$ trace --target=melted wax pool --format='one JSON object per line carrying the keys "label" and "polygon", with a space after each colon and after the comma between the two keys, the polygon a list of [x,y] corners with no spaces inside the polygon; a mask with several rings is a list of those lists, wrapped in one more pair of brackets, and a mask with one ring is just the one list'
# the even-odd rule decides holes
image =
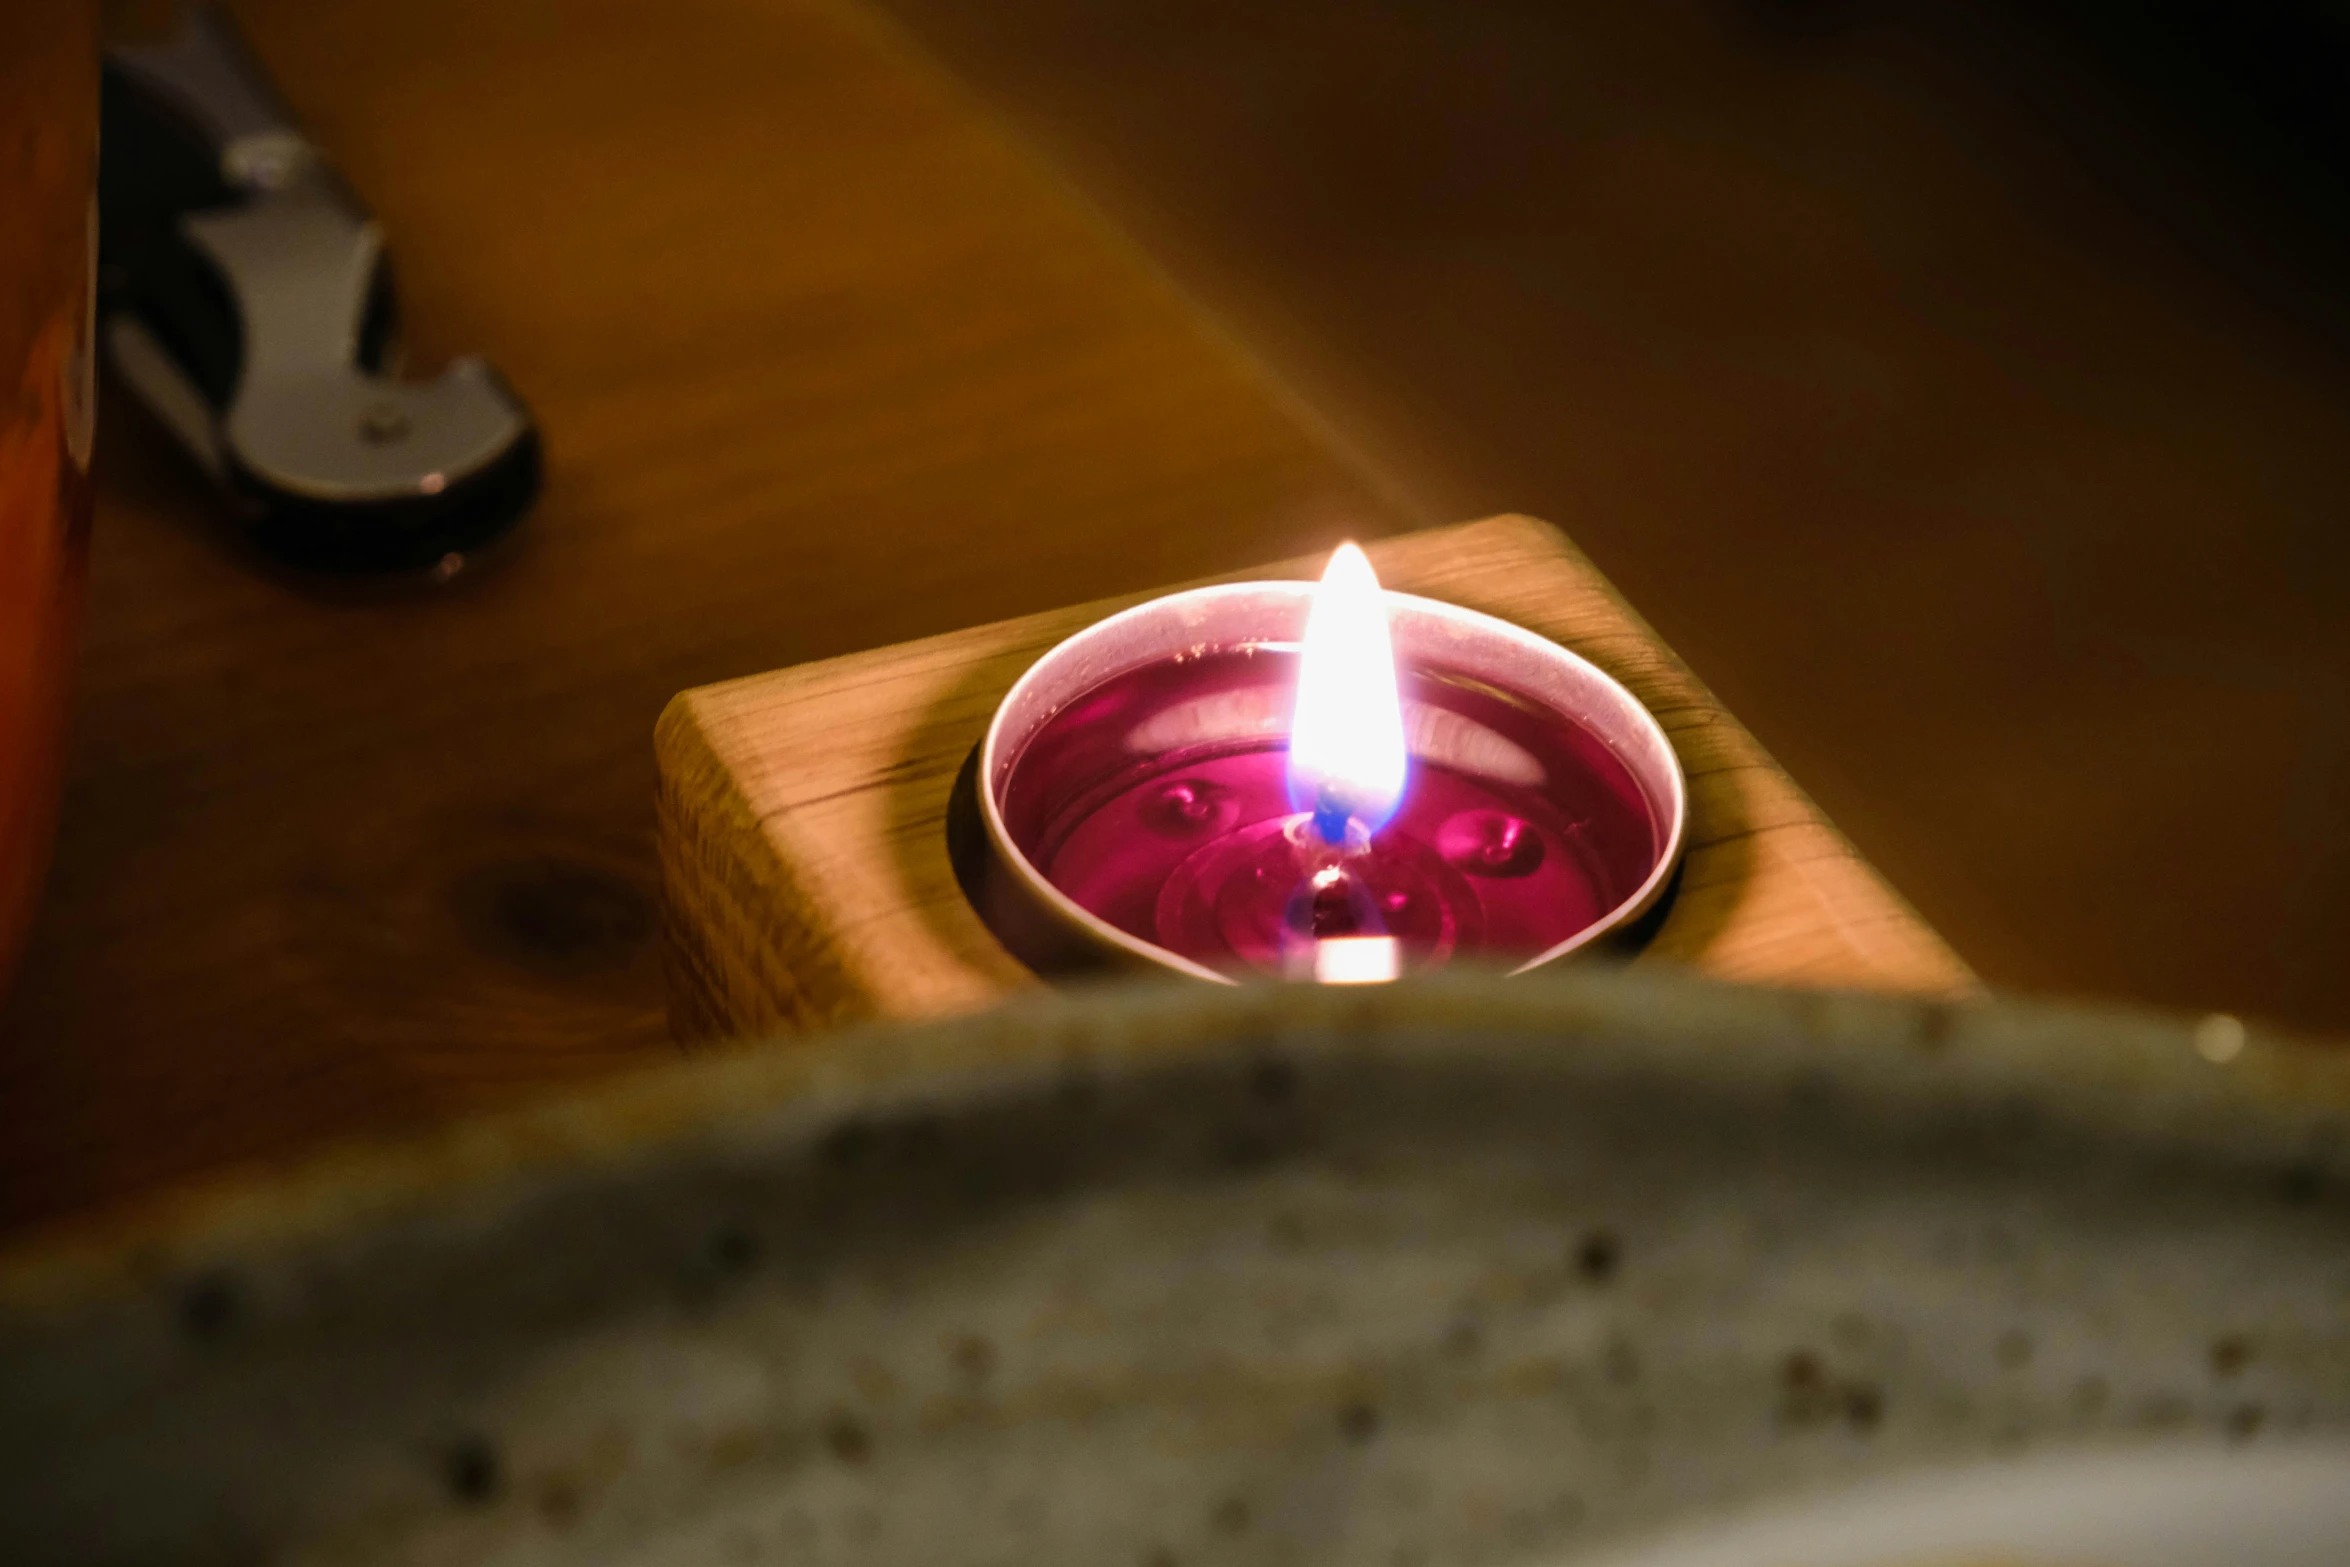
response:
{"label": "melted wax pool", "polygon": [[1014,760],[1000,797],[1006,828],[1033,865],[1063,894],[1122,931],[1225,973],[1284,972],[1312,936],[1389,935],[1401,943],[1407,968],[1465,957],[1519,964],[1596,924],[1637,892],[1656,865],[1663,837],[1634,774],[1589,729],[1547,706],[1441,667],[1401,672],[1412,765],[1402,807],[1362,852],[1345,858],[1343,882],[1317,897],[1310,878],[1334,859],[1289,805],[1286,738],[1298,662],[1293,647],[1251,646],[1158,663],[1108,680],[1047,719]]}

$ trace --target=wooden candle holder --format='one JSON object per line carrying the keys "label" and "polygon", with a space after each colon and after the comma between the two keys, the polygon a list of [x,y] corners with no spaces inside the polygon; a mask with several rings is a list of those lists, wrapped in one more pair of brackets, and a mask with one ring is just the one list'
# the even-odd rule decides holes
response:
{"label": "wooden candle holder", "polygon": [[[948,801],[1001,696],[1035,658],[1080,627],[1150,595],[1140,593],[689,690],[673,699],[657,725],[659,850],[667,908],[672,1027],[685,1042],[977,1010],[1040,980],[1005,950],[969,906],[947,852]],[[1680,963],[1724,979],[1771,984],[1958,994],[1975,988],[1975,978],[1560,532],[1531,518],[1504,517],[1393,538],[1367,547],[1386,585],[1480,610],[1552,638],[1611,673],[1651,708],[1672,738],[1690,782],[1689,844],[1678,887],[1635,961]],[[1317,577],[1320,559],[1234,574],[1228,580]]]}

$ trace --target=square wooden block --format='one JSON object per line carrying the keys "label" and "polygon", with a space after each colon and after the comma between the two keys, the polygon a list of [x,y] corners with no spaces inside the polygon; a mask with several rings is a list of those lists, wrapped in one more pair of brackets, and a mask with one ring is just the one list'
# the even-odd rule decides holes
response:
{"label": "square wooden block", "polygon": [[[678,1037],[689,1041],[976,1010],[1040,981],[1002,948],[967,903],[946,852],[949,795],[1005,690],[1047,648],[1103,615],[1154,595],[1141,593],[698,688],[675,697],[658,722],[659,844],[669,929],[671,1015]],[[1947,993],[1973,990],[1975,978],[1558,530],[1528,518],[1503,517],[1388,539],[1367,547],[1386,585],[1480,610],[1547,636],[1605,668],[1650,707],[1671,737],[1689,778],[1691,813],[1678,895],[1636,961],[1680,963],[1721,978],[1755,983]],[[1232,574],[1227,580],[1318,577],[1319,559]]]}

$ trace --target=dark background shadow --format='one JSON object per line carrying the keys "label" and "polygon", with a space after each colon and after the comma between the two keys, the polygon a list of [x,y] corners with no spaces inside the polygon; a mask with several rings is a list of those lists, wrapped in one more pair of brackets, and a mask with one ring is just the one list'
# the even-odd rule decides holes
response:
{"label": "dark background shadow", "polygon": [[2320,5],[1658,2],[1581,8],[1526,0],[1307,0],[1271,7],[1226,0],[888,0],[889,8],[1162,261],[1432,518],[1524,509],[1563,524],[1895,882],[1993,982],[2236,1009],[2339,1028],[2350,1015],[2350,451],[2344,293],[2350,224],[2350,10]]}

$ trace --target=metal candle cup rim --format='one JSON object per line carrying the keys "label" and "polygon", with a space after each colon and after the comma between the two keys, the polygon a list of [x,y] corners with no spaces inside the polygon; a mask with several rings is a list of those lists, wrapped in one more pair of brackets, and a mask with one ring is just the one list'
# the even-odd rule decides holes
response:
{"label": "metal candle cup rim", "polygon": [[[1096,946],[1161,969],[1225,985],[1236,978],[1120,929],[1083,907],[1044,876],[1010,834],[999,799],[1029,739],[1066,704],[1122,674],[1169,657],[1298,640],[1317,585],[1302,581],[1260,581],[1200,587],[1163,596],[1112,614],[1050,648],[1018,678],[996,708],[978,754],[976,801],[990,849],[998,862],[1051,916]],[[1686,777],[1670,740],[1654,715],[1616,679],[1569,649],[1502,619],[1441,601],[1383,590],[1398,668],[1430,663],[1487,679],[1585,726],[1620,759],[1638,783],[1663,838],[1652,867],[1640,886],[1599,920],[1508,971],[1517,975],[1564,958],[1646,914],[1662,896],[1683,852],[1688,810]]]}

